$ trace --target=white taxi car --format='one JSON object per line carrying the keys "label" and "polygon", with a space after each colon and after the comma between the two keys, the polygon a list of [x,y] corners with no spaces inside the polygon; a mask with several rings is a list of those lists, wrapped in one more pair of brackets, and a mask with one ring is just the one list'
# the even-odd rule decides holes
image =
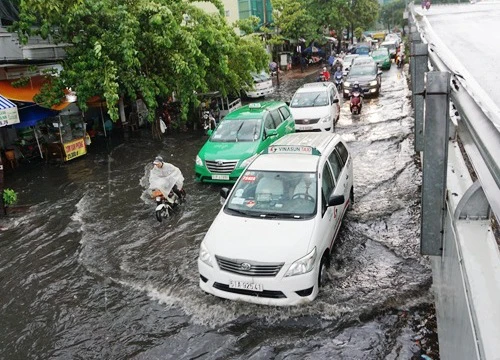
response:
{"label": "white taxi car", "polygon": [[201,289],[208,293],[224,298],[268,305],[296,305],[314,300],[324,279],[324,272],[329,263],[331,249],[340,227],[346,210],[353,200],[353,161],[347,146],[338,134],[322,133],[296,133],[287,135],[278,140],[254,160],[241,175],[232,190],[223,187],[220,194],[227,200],[201,242],[198,263]]}
{"label": "white taxi car", "polygon": [[330,82],[317,82],[305,84],[296,91],[289,105],[291,112],[295,120],[295,127],[296,131],[333,131],[334,127],[338,120],[340,115],[340,103],[339,94],[334,83]]}

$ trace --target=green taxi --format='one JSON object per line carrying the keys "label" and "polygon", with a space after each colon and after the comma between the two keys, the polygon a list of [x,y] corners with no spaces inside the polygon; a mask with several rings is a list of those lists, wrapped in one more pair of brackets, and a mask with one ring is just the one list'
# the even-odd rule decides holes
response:
{"label": "green taxi", "polygon": [[272,143],[287,134],[295,132],[295,123],[289,108],[284,102],[274,101],[265,101],[244,106],[230,113],[222,120],[214,131],[209,133],[210,137],[196,156],[195,169],[196,180],[203,182],[234,183],[248,164],[260,153]]}
{"label": "green taxi", "polygon": [[385,70],[389,70],[391,67],[391,60],[388,49],[382,47],[378,49],[373,51],[371,55],[374,60],[381,69]]}

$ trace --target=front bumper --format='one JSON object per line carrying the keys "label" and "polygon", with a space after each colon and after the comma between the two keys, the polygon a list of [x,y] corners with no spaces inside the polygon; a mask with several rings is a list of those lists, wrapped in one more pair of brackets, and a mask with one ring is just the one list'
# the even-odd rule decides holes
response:
{"label": "front bumper", "polygon": [[251,91],[247,91],[245,92],[248,98],[256,98],[263,97],[267,95],[272,94],[274,93],[274,89],[272,86],[271,88],[259,90]]}
{"label": "front bumper", "polygon": [[[369,85],[362,86],[362,88],[364,91],[364,95],[370,95],[375,94],[378,90],[378,84],[376,85]],[[352,87],[348,87],[350,88],[344,88],[344,93],[343,91],[344,97],[344,98],[348,98],[351,91],[352,91]]]}
{"label": "front bumper", "polygon": [[324,122],[318,121],[317,123],[309,124],[299,124],[295,123],[295,130],[296,132],[305,131],[322,131],[326,132],[331,130],[332,125],[332,121]]}
{"label": "front bumper", "polygon": [[[202,290],[210,294],[227,299],[265,305],[284,306],[297,305],[310,302],[315,299],[318,293],[317,282],[317,272],[320,266],[316,266],[314,270],[306,274],[289,277],[283,277],[290,264],[285,264],[276,277],[250,277],[222,271],[215,265],[214,269],[198,259],[198,266],[200,277],[199,285]],[[239,281],[262,284],[264,290],[260,292],[248,290],[231,289],[229,286],[229,281]]]}
{"label": "front bumper", "polygon": [[243,171],[245,169],[236,167],[234,170],[229,173],[222,173],[210,172],[205,166],[195,165],[195,177],[196,181],[202,182],[213,183],[221,183],[234,184],[237,180]]}

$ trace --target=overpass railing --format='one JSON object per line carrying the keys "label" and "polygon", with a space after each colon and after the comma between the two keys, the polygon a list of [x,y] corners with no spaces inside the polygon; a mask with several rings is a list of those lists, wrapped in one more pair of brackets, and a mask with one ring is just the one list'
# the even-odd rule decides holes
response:
{"label": "overpass railing", "polygon": [[434,31],[427,18],[410,3],[409,10],[412,98],[415,120],[415,150],[422,155],[422,199],[421,254],[430,256],[432,263],[441,359],[500,359],[500,252],[495,239],[494,228],[500,218],[500,111]]}

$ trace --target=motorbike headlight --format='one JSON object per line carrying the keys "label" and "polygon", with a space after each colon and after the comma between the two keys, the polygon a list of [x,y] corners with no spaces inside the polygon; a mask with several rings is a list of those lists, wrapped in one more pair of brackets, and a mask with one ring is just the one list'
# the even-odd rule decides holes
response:
{"label": "motorbike headlight", "polygon": [[346,87],[350,87],[351,83],[350,85],[350,82],[346,82],[345,80],[344,85]]}
{"label": "motorbike headlight", "polygon": [[157,203],[158,202],[162,200],[160,196],[157,196],[156,199]]}
{"label": "motorbike headlight", "polygon": [[327,115],[325,116],[321,118],[320,117],[320,122],[324,122],[323,123],[330,121],[330,117],[331,116]]}
{"label": "motorbike headlight", "polygon": [[196,165],[201,166],[203,166],[203,162],[201,158],[197,155],[196,158],[195,163],[196,161]]}
{"label": "motorbike headlight", "polygon": [[284,276],[286,277],[304,274],[309,272],[313,270],[316,257],[316,247],[310,253],[303,257],[295,261],[290,267]]}
{"label": "motorbike headlight", "polygon": [[377,81],[375,80],[370,82],[370,86],[376,86],[377,85]]}
{"label": "motorbike headlight", "polygon": [[257,154],[254,155],[246,159],[241,161],[239,167],[241,168],[245,168],[259,155]]}
{"label": "motorbike headlight", "polygon": [[211,267],[213,267],[212,263],[212,259],[210,254],[204,243],[202,242],[200,246],[199,259],[206,264]]}

